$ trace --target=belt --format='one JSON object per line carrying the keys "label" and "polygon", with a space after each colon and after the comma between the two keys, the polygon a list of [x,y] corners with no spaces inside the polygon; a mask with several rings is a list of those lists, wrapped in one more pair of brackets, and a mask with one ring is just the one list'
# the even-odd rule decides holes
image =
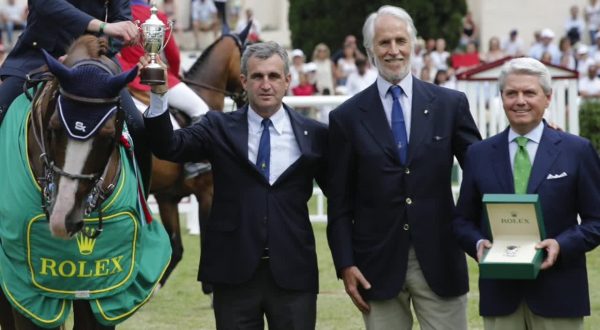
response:
{"label": "belt", "polygon": [[261,259],[266,260],[264,259],[268,259],[270,258],[269,255],[269,249],[267,248],[266,247],[263,251],[261,258]]}

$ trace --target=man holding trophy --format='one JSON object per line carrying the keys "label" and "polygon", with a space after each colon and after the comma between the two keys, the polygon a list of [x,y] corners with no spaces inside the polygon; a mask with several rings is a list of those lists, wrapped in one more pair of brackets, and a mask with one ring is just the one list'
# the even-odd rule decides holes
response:
{"label": "man holding trophy", "polygon": [[[552,94],[550,72],[541,62],[530,58],[517,58],[505,63],[498,80],[504,109],[510,125],[504,132],[473,145],[469,149],[453,227],[460,244],[469,255],[479,262],[481,271],[486,260],[501,243],[497,228],[525,225],[535,221],[546,238],[534,240],[530,247],[534,253],[541,250],[539,272],[533,278],[516,280],[516,272],[497,273],[495,278],[485,278],[480,271],[480,313],[484,317],[484,329],[583,329],[583,317],[590,314],[590,307],[585,253],[595,248],[600,242],[600,159],[589,141],[580,137],[549,128],[543,117],[545,110],[550,104]],[[483,194],[501,194],[508,200],[518,200],[525,196],[539,201],[539,218],[523,218],[515,212],[499,220],[504,225],[494,228],[493,216]],[[529,252],[525,246],[509,242],[497,251],[503,267],[516,267],[522,255]]]}

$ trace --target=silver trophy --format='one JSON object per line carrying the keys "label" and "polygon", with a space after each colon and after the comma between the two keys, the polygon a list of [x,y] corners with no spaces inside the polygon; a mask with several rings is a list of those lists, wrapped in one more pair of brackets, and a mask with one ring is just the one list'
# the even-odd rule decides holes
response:
{"label": "silver trophy", "polygon": [[141,69],[140,78],[140,83],[148,85],[157,85],[164,84],[166,80],[166,74],[162,66],[156,62],[156,58],[164,48],[169,39],[165,40],[165,35],[167,30],[172,30],[172,21],[167,26],[158,18],[157,14],[158,10],[154,0],[151,5],[151,16],[140,26],[141,30],[141,43],[143,46],[146,53],[150,55],[150,63]]}

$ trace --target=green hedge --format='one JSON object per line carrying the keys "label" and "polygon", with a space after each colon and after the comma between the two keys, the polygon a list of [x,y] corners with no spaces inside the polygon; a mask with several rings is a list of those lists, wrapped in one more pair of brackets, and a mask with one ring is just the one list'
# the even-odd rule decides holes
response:
{"label": "green hedge", "polygon": [[600,100],[594,100],[592,101],[585,101],[581,104],[579,117],[580,125],[580,135],[590,140],[594,146],[597,151],[600,152]]}

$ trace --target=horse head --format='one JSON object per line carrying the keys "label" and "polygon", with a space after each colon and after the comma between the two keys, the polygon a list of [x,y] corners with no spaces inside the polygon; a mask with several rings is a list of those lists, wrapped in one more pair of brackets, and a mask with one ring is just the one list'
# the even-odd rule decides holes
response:
{"label": "horse head", "polygon": [[248,34],[249,26],[239,34],[227,34],[223,35],[207,48],[186,73],[183,80],[204,100],[211,109],[219,110],[223,110],[225,96],[230,96],[239,107],[245,104],[246,100],[244,90],[240,80],[241,67],[241,58]]}
{"label": "horse head", "polygon": [[58,61],[44,51],[44,57],[49,70],[55,76],[54,81],[44,87],[33,101],[30,129],[38,143],[37,147],[29,150],[39,150],[40,154],[29,155],[43,191],[43,206],[47,216],[53,236],[67,238],[81,230],[84,224],[83,218],[99,207],[107,190],[107,175],[115,176],[118,159],[117,144],[121,136],[124,119],[119,97],[120,91],[137,75],[137,67],[127,72],[117,74],[114,63],[105,56],[106,48],[101,39],[91,36],[84,36],[75,41],[69,50],[64,64]]}

